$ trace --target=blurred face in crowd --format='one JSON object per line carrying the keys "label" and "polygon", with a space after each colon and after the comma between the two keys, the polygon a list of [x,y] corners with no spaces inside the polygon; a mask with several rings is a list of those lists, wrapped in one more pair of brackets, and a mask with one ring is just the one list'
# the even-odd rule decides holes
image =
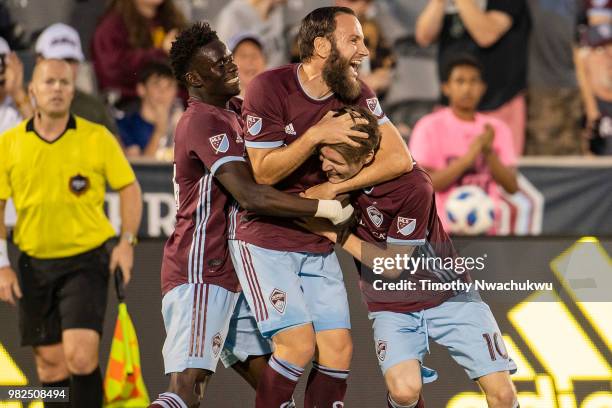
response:
{"label": "blurred face in crowd", "polygon": [[586,61],[587,68],[589,72],[589,77],[594,91],[596,92],[600,90],[609,92],[612,91],[612,44],[601,46],[592,49],[588,54]]}
{"label": "blurred face in crowd", "polygon": [[174,78],[160,75],[152,75],[143,83],[139,83],[137,86],[137,92],[143,103],[156,106],[170,106],[176,98],[177,94],[177,82]]}
{"label": "blurred face in crowd", "polygon": [[237,66],[242,90],[246,89],[253,78],[257,75],[265,70],[266,66],[266,62],[265,57],[261,48],[256,42],[247,39],[239,43],[235,48],[233,54],[234,61]]}
{"label": "blurred face in crowd", "polygon": [[366,14],[372,2],[371,0],[335,0],[335,6],[340,7],[346,7],[352,9],[359,18],[363,18]]}
{"label": "blurred face in crowd", "polygon": [[133,0],[136,8],[140,14],[147,18],[154,18],[158,7],[165,1],[163,0]]}
{"label": "blurred face in crowd", "polygon": [[191,62],[191,70],[187,73],[186,78],[189,86],[195,88],[200,89],[209,96],[223,96],[229,98],[240,94],[240,80],[238,74],[238,68],[234,62],[232,55],[224,43],[219,40],[215,40],[207,45],[199,49]]}
{"label": "blurred face in crowd", "polygon": [[45,114],[52,117],[61,117],[68,114],[69,110],[74,94],[74,80],[72,71],[70,66],[66,61],[50,59],[41,61],[36,65],[29,88],[30,94],[35,104],[36,109]]}
{"label": "blurred face in crowd", "polygon": [[356,17],[351,15],[342,13],[336,16],[336,26],[331,43],[331,50],[325,62],[322,75],[326,83],[341,101],[348,103],[352,102],[357,99],[360,94],[361,86],[358,80],[358,72],[361,62],[370,54],[364,43],[364,38],[361,25]]}
{"label": "blurred face in crowd", "polygon": [[475,67],[468,65],[458,65],[452,69],[448,81],[442,85],[443,94],[449,99],[449,105],[454,108],[464,111],[475,111],[486,89],[486,87],[481,77],[480,71]]}

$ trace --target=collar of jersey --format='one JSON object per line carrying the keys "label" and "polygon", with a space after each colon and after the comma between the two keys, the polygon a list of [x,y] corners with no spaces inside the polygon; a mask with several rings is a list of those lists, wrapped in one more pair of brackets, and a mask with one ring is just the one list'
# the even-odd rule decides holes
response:
{"label": "collar of jersey", "polygon": [[41,140],[49,144],[53,144],[63,137],[64,134],[70,129],[76,129],[76,120],[74,115],[70,115],[68,121],[64,130],[58,137],[51,141],[45,139],[35,130],[34,125],[34,118],[32,117],[26,124],[26,132],[32,132],[36,134]]}

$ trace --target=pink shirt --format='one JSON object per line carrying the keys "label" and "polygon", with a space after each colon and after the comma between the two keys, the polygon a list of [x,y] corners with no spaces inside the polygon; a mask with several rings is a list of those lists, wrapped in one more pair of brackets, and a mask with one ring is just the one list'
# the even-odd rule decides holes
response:
{"label": "pink shirt", "polygon": [[[455,159],[466,154],[472,141],[484,131],[484,126],[488,123],[493,127],[495,134],[493,148],[504,165],[512,167],[516,167],[517,159],[513,146],[512,134],[509,127],[500,120],[481,113],[476,113],[474,121],[464,121],[455,116],[450,108],[443,108],[420,119],[415,126],[410,139],[410,149],[414,158],[422,167],[435,170],[439,170],[444,168]],[[489,169],[485,162],[484,157],[480,156],[476,161],[474,166],[458,178],[456,182],[443,191],[436,192],[436,198],[438,214],[445,228],[448,224],[445,208],[446,200],[454,188],[463,185],[476,185],[484,189],[492,199],[496,207],[496,219],[499,215],[499,209],[498,204],[501,199],[500,186],[495,182]]]}

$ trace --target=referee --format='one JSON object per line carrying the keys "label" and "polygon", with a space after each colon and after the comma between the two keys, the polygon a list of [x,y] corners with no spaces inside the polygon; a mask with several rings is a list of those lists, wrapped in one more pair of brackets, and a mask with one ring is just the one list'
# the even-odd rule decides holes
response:
{"label": "referee", "polygon": [[[35,68],[29,91],[36,110],[33,118],[0,135],[0,299],[14,305],[19,298],[21,345],[32,345],[39,378],[44,387],[70,387],[70,403],[46,403],[45,407],[65,407],[94,408],[102,406],[103,392],[98,353],[107,299],[107,288],[110,274],[118,266],[123,270],[125,283],[129,282],[133,261],[133,250],[142,212],[141,193],[134,174],[117,141],[106,128],[70,114],[69,109],[74,93],[74,82],[70,64],[61,60],[50,59],[39,62]],[[121,208],[121,238],[109,256],[104,244],[116,234],[103,211],[106,183],[119,192]],[[9,196],[13,199],[17,213],[14,241],[21,251],[17,275],[11,266],[7,254],[7,230],[4,221],[5,204]]]}

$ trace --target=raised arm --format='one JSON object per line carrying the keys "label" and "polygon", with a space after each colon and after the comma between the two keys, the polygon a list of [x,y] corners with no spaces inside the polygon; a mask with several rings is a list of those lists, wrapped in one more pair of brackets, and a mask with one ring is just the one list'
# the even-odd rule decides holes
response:
{"label": "raised arm", "polygon": [[478,6],[474,0],[454,0],[458,9],[460,17],[467,30],[476,43],[481,47],[486,48],[491,46],[497,42],[511,27],[513,23],[513,19],[508,13],[496,10],[483,10]]}
{"label": "raised arm", "polygon": [[[247,142],[247,149],[253,170],[256,183],[272,185],[284,179],[294,171],[312,155],[319,144],[333,144],[344,143],[356,145],[349,137],[367,137],[367,134],[350,129],[356,124],[348,114],[336,117],[333,116],[334,112],[330,111],[315,125],[310,128],[292,143],[286,146],[280,147],[266,148],[270,142]],[[363,119],[357,119],[358,122],[368,122]]]}
{"label": "raised arm", "polygon": [[422,12],[417,20],[415,31],[415,39],[418,44],[423,47],[427,47],[437,40],[442,28],[445,12],[446,0],[430,0],[428,4]]}

